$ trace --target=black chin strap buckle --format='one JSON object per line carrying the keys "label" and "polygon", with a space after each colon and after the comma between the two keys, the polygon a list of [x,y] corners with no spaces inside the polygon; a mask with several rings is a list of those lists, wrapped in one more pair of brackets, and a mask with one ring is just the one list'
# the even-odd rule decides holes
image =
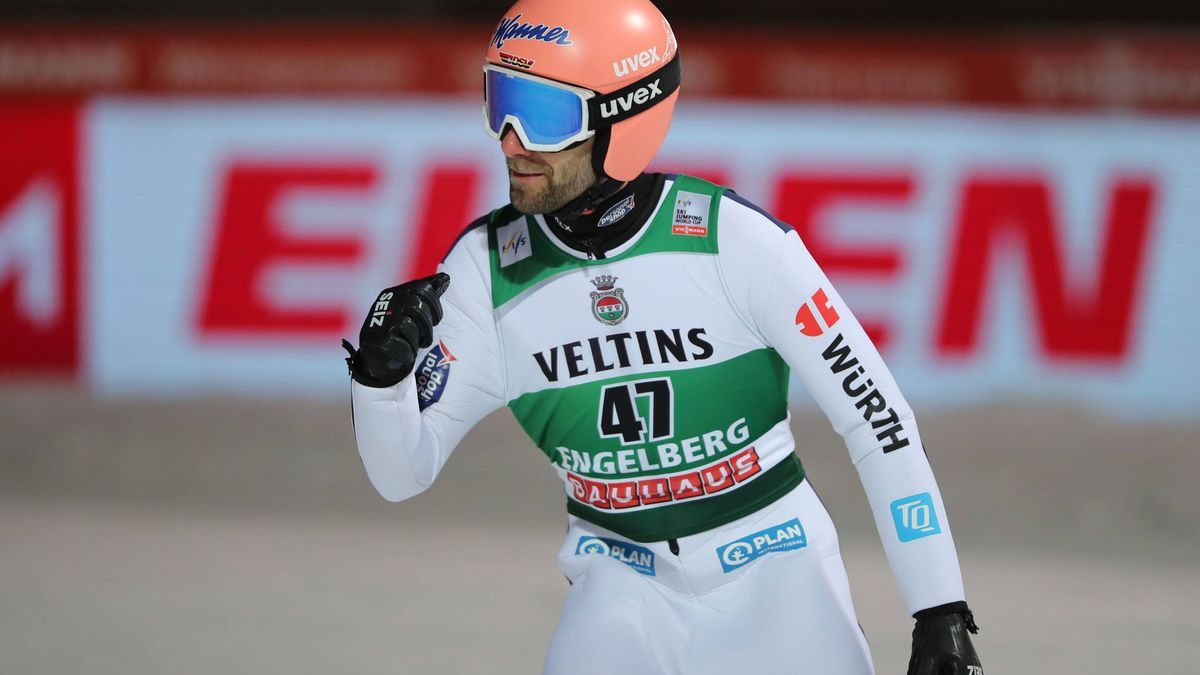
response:
{"label": "black chin strap buckle", "polygon": [[624,184],[608,177],[604,177],[578,197],[572,200],[562,207],[546,215],[550,216],[560,221],[568,231],[572,230],[567,223],[595,209],[606,199],[614,194],[622,188]]}

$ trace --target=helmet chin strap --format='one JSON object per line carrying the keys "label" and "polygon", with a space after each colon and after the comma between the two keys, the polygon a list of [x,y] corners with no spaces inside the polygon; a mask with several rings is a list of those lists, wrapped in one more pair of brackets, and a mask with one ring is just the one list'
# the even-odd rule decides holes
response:
{"label": "helmet chin strap", "polygon": [[[603,177],[594,185],[579,196],[569,202],[561,208],[547,214],[555,219],[566,229],[572,232],[576,229],[573,225],[581,216],[590,215],[603,201],[617,192],[623,187],[623,183],[607,177]],[[588,234],[580,231],[575,234]]]}
{"label": "helmet chin strap", "polygon": [[604,171],[604,163],[607,153],[611,136],[611,126],[606,126],[597,130],[593,137],[595,140],[591,155],[591,161],[594,174],[599,177],[597,181],[580,195],[560,208],[547,214],[555,219],[569,232],[574,232],[573,222],[595,210],[601,203],[621,189],[625,184],[606,175]]}

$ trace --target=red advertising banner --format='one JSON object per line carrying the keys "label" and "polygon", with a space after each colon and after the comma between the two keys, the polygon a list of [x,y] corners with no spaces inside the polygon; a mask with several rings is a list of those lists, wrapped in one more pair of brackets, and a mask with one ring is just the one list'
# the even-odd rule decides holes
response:
{"label": "red advertising banner", "polygon": [[79,159],[80,111],[74,103],[37,103],[0,105],[0,293],[0,373],[16,373],[29,371],[74,373],[79,364],[80,345],[79,332]]}
{"label": "red advertising banner", "polygon": [[[934,407],[1012,398],[1054,398],[1134,416],[1194,415],[1200,404],[1192,385],[1196,364],[1188,342],[1196,333],[1199,295],[1191,276],[1200,233],[1189,224],[1200,203],[1194,183],[1200,124],[1186,120],[1150,120],[1102,115],[1038,115],[959,110],[917,111],[722,103],[682,108],[653,170],[698,174],[724,183],[796,228],[835,286],[880,347],[910,400]],[[382,102],[221,99],[182,101],[113,97],[90,104],[86,117],[88,166],[87,377],[102,392],[226,391],[340,395],[346,382],[338,340],[356,334],[365,309],[380,289],[430,272],[468,222],[507,200],[507,179],[499,147],[482,132],[477,104],[453,98]],[[825,296],[817,292],[796,314],[800,329],[818,332],[833,323]]]}
{"label": "red advertising banner", "polygon": [[[1200,33],[1094,33],[1041,31],[996,34],[836,31],[722,31],[677,25],[684,71],[684,98],[752,98],[794,101],[891,105],[953,105],[1074,110],[1124,110],[1180,113],[1200,111]],[[0,96],[114,93],[147,93],[245,95],[393,96],[399,94],[480,94],[479,65],[493,27],[482,25],[384,25],[296,26],[263,24],[255,26],[92,28],[61,26],[12,26],[0,29]]]}

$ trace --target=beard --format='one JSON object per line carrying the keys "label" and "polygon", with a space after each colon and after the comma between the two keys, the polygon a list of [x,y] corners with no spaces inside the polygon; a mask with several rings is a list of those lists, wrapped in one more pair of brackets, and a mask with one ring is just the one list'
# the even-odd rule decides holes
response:
{"label": "beard", "polygon": [[532,166],[521,160],[509,160],[508,169],[522,173],[529,171],[540,173],[541,177],[528,181],[514,178],[510,175],[510,200],[513,207],[523,214],[546,214],[560,209],[582,194],[596,182],[596,176],[591,164],[591,157],[589,152],[560,162],[556,165],[540,164]]}

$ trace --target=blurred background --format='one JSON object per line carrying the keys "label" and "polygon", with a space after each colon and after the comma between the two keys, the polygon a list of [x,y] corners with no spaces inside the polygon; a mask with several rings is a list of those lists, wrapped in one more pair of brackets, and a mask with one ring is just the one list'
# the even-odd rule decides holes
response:
{"label": "blurred background", "polygon": [[[482,0],[208,0],[5,0],[0,5],[0,673],[537,673],[567,587],[553,561],[564,526],[562,487],[505,410],[490,417],[464,441],[433,489],[403,504],[386,504],[367,483],[354,447],[341,349],[378,289],[431,270],[466,222],[507,201],[503,162],[480,126],[479,68],[485,45],[508,3]],[[685,83],[674,126],[654,169],[692,173],[726,183],[795,226],[875,339],[915,410],[953,525],[988,673],[1192,672],[1200,661],[1200,354],[1200,222],[1200,10],[1195,3],[1008,0],[1002,3],[842,1],[662,2],[680,42]],[[839,525],[857,608],[881,674],[904,671],[911,630],[844,446],[802,391],[794,391],[793,424],[809,474]]]}

